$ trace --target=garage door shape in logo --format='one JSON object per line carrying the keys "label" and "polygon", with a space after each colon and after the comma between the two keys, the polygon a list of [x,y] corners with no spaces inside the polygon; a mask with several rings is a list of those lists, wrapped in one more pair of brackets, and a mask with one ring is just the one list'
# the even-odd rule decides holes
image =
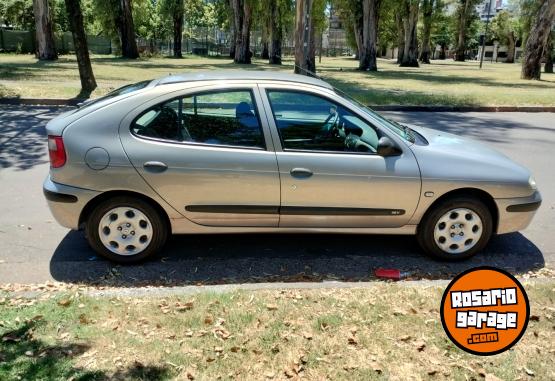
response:
{"label": "garage door shape in logo", "polygon": [[524,289],[518,280],[506,271],[491,267],[478,267],[463,272],[453,279],[444,292],[441,304],[441,318],[444,329],[451,340],[460,348],[470,353],[484,356],[497,354],[507,350],[519,341],[526,329],[530,314],[528,298]]}

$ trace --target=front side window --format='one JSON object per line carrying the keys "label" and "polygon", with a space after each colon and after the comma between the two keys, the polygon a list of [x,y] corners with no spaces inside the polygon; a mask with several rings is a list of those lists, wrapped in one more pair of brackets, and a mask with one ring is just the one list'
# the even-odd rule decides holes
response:
{"label": "front side window", "polygon": [[268,96],[281,141],[284,150],[299,150],[345,152],[358,152],[375,153],[377,149],[379,134],[370,124],[342,106],[322,97],[304,92],[276,90],[268,90]]}
{"label": "front side window", "polygon": [[254,100],[250,90],[235,90],[194,94],[172,100],[155,106],[142,113],[132,124],[131,131],[140,136],[173,141],[257,148],[265,148],[264,141]]}

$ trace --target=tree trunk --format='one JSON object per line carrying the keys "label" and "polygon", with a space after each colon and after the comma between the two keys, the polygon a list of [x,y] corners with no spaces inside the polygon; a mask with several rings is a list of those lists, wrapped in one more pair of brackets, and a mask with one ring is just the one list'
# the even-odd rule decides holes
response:
{"label": "tree trunk", "polygon": [[406,8],[407,11],[404,18],[403,22],[405,34],[404,39],[404,51],[400,66],[405,67],[418,67],[418,51],[417,28],[419,5],[419,0],[405,0]]}
{"label": "tree trunk", "polygon": [[35,22],[37,49],[36,54],[38,59],[43,60],[55,60],[58,58],[56,50],[53,31],[52,16],[49,5],[48,0],[33,0],[33,5]]}
{"label": "tree trunk", "polygon": [[183,0],[175,0],[175,9],[173,15],[173,29],[174,47],[173,58],[183,58],[182,53],[182,39],[183,25],[184,15]]}
{"label": "tree trunk", "polygon": [[355,15],[355,21],[353,27],[354,36],[357,47],[357,50],[355,56],[355,58],[359,61],[362,54],[363,36],[363,13]]}
{"label": "tree trunk", "polygon": [[470,4],[470,0],[465,0],[459,15],[458,36],[456,51],[455,56],[455,60],[461,62],[465,61],[466,55],[466,34],[468,14],[469,14],[471,10]]}
{"label": "tree trunk", "polygon": [[544,51],[545,61],[544,72],[547,73],[554,73],[554,67],[553,47],[554,49],[553,42],[553,38],[552,34],[550,34],[547,41]]}
{"label": "tree trunk", "polygon": [[121,44],[122,57],[134,59],[139,57],[135,36],[132,12],[131,0],[119,0],[119,6],[117,18],[117,22],[116,22],[119,32],[119,36]]}
{"label": "tree trunk", "polygon": [[248,0],[231,0],[232,7],[234,15],[235,38],[236,37],[235,43],[234,62],[241,64],[251,64],[250,39],[250,31],[252,19],[252,8]]}
{"label": "tree trunk", "polygon": [[269,44],[266,40],[266,42],[263,42],[262,45],[261,58],[264,59],[269,59]]}
{"label": "tree trunk", "polygon": [[74,47],[77,60],[81,84],[81,88],[80,97],[89,97],[91,92],[97,87],[97,84],[93,73],[88,49],[88,45],[83,23],[83,17],[80,6],[80,0],[65,0],[65,5],[68,17],[69,25],[72,34]]}
{"label": "tree trunk", "polygon": [[423,0],[422,4],[423,18],[422,41],[422,50],[420,54],[420,62],[427,64],[431,63],[430,62],[431,48],[430,42],[432,19],[434,8],[434,0]]}
{"label": "tree trunk", "polygon": [[278,0],[271,0],[269,4],[270,8],[269,38],[270,38],[269,64],[274,64],[281,65],[282,61],[281,59],[282,51],[283,28],[282,23],[282,17],[280,9],[278,6]]}
{"label": "tree trunk", "polygon": [[396,22],[398,35],[397,36],[397,46],[398,50],[397,57],[397,64],[401,63],[403,58],[405,43],[404,37],[405,33],[404,29],[403,18],[401,12],[397,12],[395,15],[395,20]]}
{"label": "tree trunk", "polygon": [[316,70],[315,61],[314,27],[312,21],[312,10],[313,0],[296,0],[296,17],[295,40],[295,73],[311,76]]}
{"label": "tree trunk", "polygon": [[378,23],[379,9],[381,0],[363,0],[363,15],[362,42],[360,51],[359,70],[370,71],[377,71],[377,45]]}
{"label": "tree trunk", "polygon": [[513,31],[510,31],[507,36],[508,40],[507,56],[506,63],[514,63],[516,44],[516,40],[515,35]]}
{"label": "tree trunk", "polygon": [[543,3],[538,13],[534,24],[531,30],[526,44],[525,53],[523,60],[521,75],[521,79],[532,79],[539,80],[541,76],[541,61],[546,43],[551,31],[551,27],[555,17],[555,0],[543,0]]}
{"label": "tree trunk", "polygon": [[439,57],[440,60],[445,60],[446,58],[446,49],[447,47],[445,43],[442,43],[440,52]]}

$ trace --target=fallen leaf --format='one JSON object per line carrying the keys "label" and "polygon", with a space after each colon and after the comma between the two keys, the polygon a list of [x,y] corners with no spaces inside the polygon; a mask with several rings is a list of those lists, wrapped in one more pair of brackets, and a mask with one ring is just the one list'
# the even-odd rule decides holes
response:
{"label": "fallen leaf", "polygon": [[58,302],[57,304],[61,306],[66,307],[70,305],[71,304],[71,300],[67,299],[63,299],[59,301]]}
{"label": "fallen leaf", "polygon": [[531,315],[529,319],[531,321],[536,321],[534,322],[540,321],[540,317],[537,315]]}
{"label": "fallen leaf", "polygon": [[278,309],[277,305],[275,304],[266,304],[266,308],[271,311],[274,311]]}
{"label": "fallen leaf", "polygon": [[230,351],[234,353],[235,353],[239,352],[240,348],[236,346],[234,346],[230,348]]}
{"label": "fallen leaf", "polygon": [[535,374],[533,371],[525,367],[526,368],[523,368],[527,375],[532,376],[536,375]]}
{"label": "fallen leaf", "polygon": [[423,351],[426,346],[426,344],[424,341],[420,340],[419,340],[414,343],[414,344],[416,348],[419,352]]}

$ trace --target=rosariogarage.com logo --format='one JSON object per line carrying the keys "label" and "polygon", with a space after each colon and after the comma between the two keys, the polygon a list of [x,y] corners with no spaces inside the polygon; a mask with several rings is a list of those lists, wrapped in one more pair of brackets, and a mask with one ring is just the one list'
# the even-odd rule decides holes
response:
{"label": "rosariogarage.com logo", "polygon": [[524,333],[528,323],[530,311],[528,298],[523,287],[517,279],[506,271],[492,267],[487,266],[470,269],[460,274],[452,280],[444,292],[441,304],[441,318],[444,329],[450,339],[460,348],[470,353],[484,356],[497,354],[507,350],[517,343]]}

